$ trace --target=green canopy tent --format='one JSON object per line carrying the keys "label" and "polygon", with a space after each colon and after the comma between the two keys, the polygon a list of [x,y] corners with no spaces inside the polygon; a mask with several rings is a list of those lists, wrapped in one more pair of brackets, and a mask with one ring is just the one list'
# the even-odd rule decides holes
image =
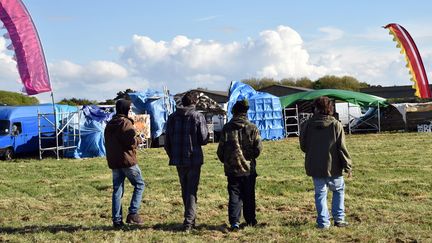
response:
{"label": "green canopy tent", "polygon": [[348,102],[354,104],[356,104],[362,107],[378,107],[376,106],[384,107],[388,106],[386,99],[380,97],[358,92],[350,91],[346,90],[330,89],[320,89],[322,90],[317,90],[302,92],[294,94],[281,97],[280,98],[281,103],[282,107],[286,107],[291,105],[301,100],[313,100],[319,97],[324,96],[331,98]]}
{"label": "green canopy tent", "polygon": [[284,108],[294,104],[300,101],[310,101],[322,96],[325,96],[350,103],[358,105],[365,108],[368,107],[377,107],[378,111],[378,129],[380,132],[380,107],[386,107],[390,104],[384,98],[363,93],[351,91],[334,89],[320,89],[322,90],[317,90],[302,92],[286,96],[280,97],[281,105]]}

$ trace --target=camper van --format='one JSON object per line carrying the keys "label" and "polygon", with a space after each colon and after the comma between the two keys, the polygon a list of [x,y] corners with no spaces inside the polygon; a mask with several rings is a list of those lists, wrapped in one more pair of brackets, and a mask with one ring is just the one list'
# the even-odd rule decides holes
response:
{"label": "camper van", "polygon": [[[53,108],[52,104],[48,104],[44,105],[24,106],[0,106],[0,158],[7,160],[11,160],[18,154],[33,153],[39,151],[39,126],[41,127],[41,131],[45,133],[52,132],[53,136],[55,128],[50,122],[54,124]],[[60,105],[56,105],[56,112],[62,112],[71,108],[70,106]],[[38,113],[45,114],[52,114],[46,116],[46,119],[40,119],[40,125],[38,119]],[[73,109],[78,110],[74,106]]]}

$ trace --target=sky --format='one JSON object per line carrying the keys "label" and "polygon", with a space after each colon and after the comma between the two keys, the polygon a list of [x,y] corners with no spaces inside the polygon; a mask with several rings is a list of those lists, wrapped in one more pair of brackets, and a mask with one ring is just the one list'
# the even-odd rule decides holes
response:
{"label": "sky", "polygon": [[[173,94],[198,87],[212,90],[227,91],[231,81],[249,78],[272,78],[276,79],[305,77],[315,80],[325,75],[352,76],[363,82],[373,85],[391,86],[412,84],[404,58],[387,30],[381,27],[395,22],[406,28],[413,38],[421,54],[428,77],[432,75],[432,14],[432,1],[368,0],[359,1],[331,0],[326,1],[254,0],[183,1],[113,0],[76,0],[72,1],[58,0],[23,0],[37,28],[44,50],[55,100],[73,97],[101,101],[114,98],[117,92],[129,88],[140,91],[150,88],[162,91],[165,85]],[[6,30],[2,29],[0,33],[0,90],[20,92],[22,88],[12,51],[6,49],[10,42],[2,37]],[[35,96],[42,102],[49,102],[51,97],[46,93]]]}

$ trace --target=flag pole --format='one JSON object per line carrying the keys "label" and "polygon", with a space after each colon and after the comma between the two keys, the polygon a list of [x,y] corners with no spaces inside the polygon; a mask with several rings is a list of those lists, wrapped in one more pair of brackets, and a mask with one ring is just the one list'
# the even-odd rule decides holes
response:
{"label": "flag pole", "polygon": [[58,135],[57,120],[57,115],[55,107],[54,96],[54,94],[52,90],[51,93],[52,103],[54,118],[54,125],[56,145],[56,150],[55,148],[57,160],[59,160],[59,146]]}

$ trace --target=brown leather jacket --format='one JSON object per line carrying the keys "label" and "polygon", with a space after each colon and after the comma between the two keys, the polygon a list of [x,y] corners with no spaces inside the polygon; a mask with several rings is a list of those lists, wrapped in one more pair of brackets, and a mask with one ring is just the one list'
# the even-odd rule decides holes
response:
{"label": "brown leather jacket", "polygon": [[124,115],[118,114],[113,117],[113,118],[107,125],[104,132],[105,138],[106,158],[110,169],[127,168],[133,166],[137,164],[136,149],[141,141],[141,137],[137,136],[133,125],[133,120]]}

